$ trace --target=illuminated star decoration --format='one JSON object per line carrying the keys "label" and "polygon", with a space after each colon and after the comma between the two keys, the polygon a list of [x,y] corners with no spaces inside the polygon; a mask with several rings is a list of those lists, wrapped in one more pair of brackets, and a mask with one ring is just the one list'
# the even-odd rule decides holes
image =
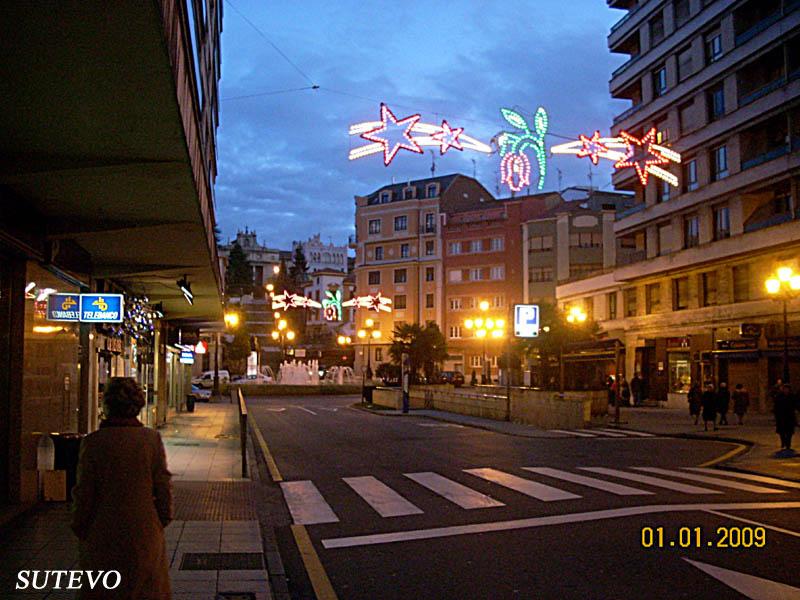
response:
{"label": "illuminated star decoration", "polygon": [[532,129],[522,114],[511,109],[501,108],[501,113],[504,119],[522,133],[501,132],[495,137],[501,158],[501,182],[507,184],[512,191],[519,191],[530,184],[530,174],[531,170],[530,161],[524,151],[533,149],[536,158],[539,174],[537,185],[538,190],[543,189],[546,173],[545,137],[548,127],[548,119],[547,112],[543,107],[539,107],[534,116],[534,124]]}
{"label": "illuminated star decoration", "polygon": [[281,294],[272,296],[272,309],[275,310],[283,309],[285,311],[291,308],[322,308],[322,304],[312,299],[285,291]]}
{"label": "illuminated star decoration", "polygon": [[[417,154],[424,154],[422,147],[437,146],[443,156],[451,147],[460,150],[467,149],[490,154],[492,147],[463,133],[463,128],[451,127],[446,120],[442,120],[441,126],[428,123],[420,122],[420,114],[414,114],[398,120],[386,104],[381,103],[381,120],[358,123],[350,126],[349,135],[359,137],[372,143],[351,149],[348,158],[352,160],[383,152],[385,166],[389,165],[400,150],[404,149]],[[396,138],[399,132],[400,136],[399,142]]]}
{"label": "illuminated star decoration", "polygon": [[342,303],[343,308],[352,306],[358,308],[367,308],[368,310],[391,312],[391,306],[392,302],[390,298],[382,296],[382,295],[379,291],[376,295],[358,296]]}
{"label": "illuminated star decoration", "polygon": [[599,130],[596,130],[591,138],[589,138],[582,134],[579,137],[583,147],[578,151],[577,156],[582,158],[585,157],[589,157],[594,166],[598,164],[600,156],[608,152],[608,147],[604,144],[600,138],[600,134]]}

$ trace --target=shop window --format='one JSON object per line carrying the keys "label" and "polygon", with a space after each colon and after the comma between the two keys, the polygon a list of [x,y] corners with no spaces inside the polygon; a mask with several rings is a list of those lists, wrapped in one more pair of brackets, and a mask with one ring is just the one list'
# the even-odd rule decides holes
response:
{"label": "shop window", "polygon": [[687,352],[668,352],[669,378],[669,391],[673,393],[687,393],[691,386],[691,371],[690,354]]}

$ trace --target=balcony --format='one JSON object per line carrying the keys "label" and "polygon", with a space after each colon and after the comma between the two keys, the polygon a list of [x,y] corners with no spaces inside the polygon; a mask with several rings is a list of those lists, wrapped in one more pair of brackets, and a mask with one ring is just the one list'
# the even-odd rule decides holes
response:
{"label": "balcony", "polygon": [[738,104],[739,108],[743,107],[768,94],[778,89],[787,83],[786,78],[782,77],[774,80],[758,89],[740,97],[738,100]]}
{"label": "balcony", "polygon": [[762,19],[750,27],[735,36],[735,47],[741,46],[772,25],[781,19],[782,16],[780,11],[772,14]]}
{"label": "balcony", "polygon": [[632,106],[628,109],[622,113],[614,117],[613,122],[615,125],[620,122],[627,118],[641,109],[645,105],[641,102]]}
{"label": "balcony", "polygon": [[611,79],[615,78],[625,71],[641,57],[641,54],[636,54],[631,56],[628,60],[612,72]]}
{"label": "balcony", "polygon": [[790,150],[788,145],[781,145],[751,158],[742,161],[741,166],[742,171],[752,168],[780,157],[788,154]]}
{"label": "balcony", "polygon": [[436,224],[421,224],[419,230],[420,234],[434,234],[437,232],[437,228]]}
{"label": "balcony", "polygon": [[630,251],[625,253],[621,253],[621,250],[618,250],[616,261],[616,266],[618,267],[641,262],[647,259],[647,251],[644,249]]}

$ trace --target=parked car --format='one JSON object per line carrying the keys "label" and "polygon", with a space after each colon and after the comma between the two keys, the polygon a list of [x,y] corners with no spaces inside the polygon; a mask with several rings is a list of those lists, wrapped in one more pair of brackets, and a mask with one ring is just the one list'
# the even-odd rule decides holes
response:
{"label": "parked car", "polygon": [[455,371],[441,371],[439,377],[440,383],[446,383],[454,385],[456,387],[461,387],[465,382],[464,376],[461,372]]}
{"label": "parked car", "polygon": [[[214,377],[214,371],[204,371],[200,376],[192,377],[191,383],[200,387],[209,389],[213,387]],[[218,372],[220,384],[226,384],[230,382],[230,373],[226,370],[219,370]]]}
{"label": "parked car", "polygon": [[191,387],[190,395],[194,397],[197,402],[209,402],[211,397],[211,390],[203,388],[193,384]]}

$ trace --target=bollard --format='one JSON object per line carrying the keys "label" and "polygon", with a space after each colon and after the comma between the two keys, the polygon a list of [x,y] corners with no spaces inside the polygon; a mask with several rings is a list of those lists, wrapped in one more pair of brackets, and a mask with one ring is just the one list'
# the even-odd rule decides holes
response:
{"label": "bollard", "polygon": [[240,430],[241,452],[242,457],[241,461],[242,467],[242,478],[248,478],[247,459],[247,442],[248,418],[247,407],[241,389],[237,389],[238,395],[239,412],[240,420]]}

